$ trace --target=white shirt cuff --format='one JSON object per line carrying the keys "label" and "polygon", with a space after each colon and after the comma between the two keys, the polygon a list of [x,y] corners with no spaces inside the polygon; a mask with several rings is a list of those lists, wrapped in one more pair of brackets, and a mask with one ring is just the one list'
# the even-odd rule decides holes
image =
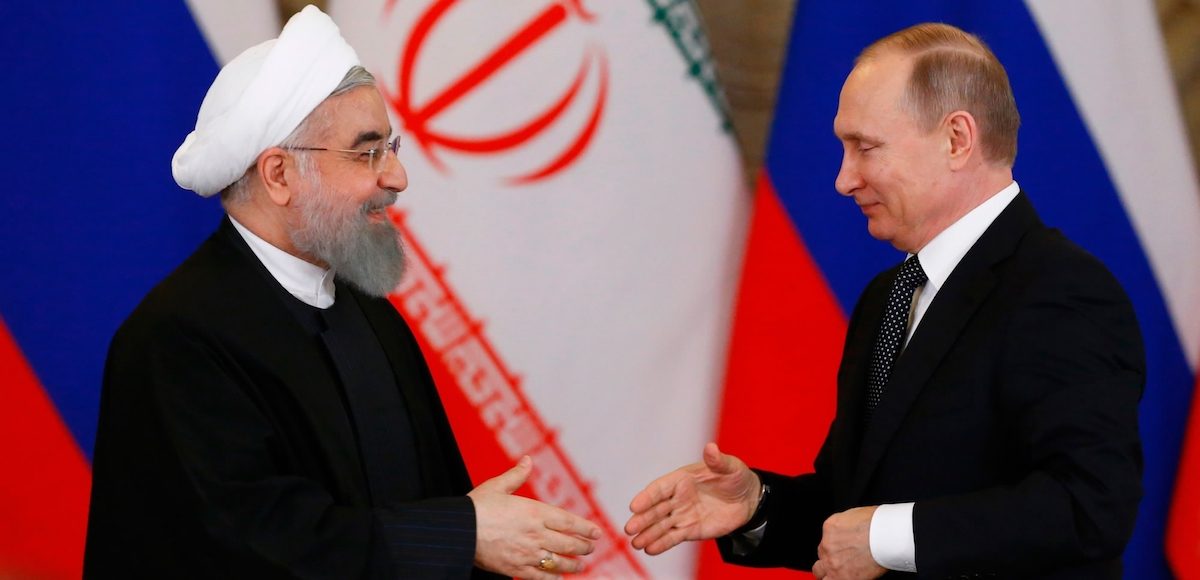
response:
{"label": "white shirt cuff", "polygon": [[912,521],[914,503],[910,503],[880,505],[874,513],[870,524],[869,541],[872,556],[879,565],[890,570],[909,572],[916,572],[915,555],[915,542]]}

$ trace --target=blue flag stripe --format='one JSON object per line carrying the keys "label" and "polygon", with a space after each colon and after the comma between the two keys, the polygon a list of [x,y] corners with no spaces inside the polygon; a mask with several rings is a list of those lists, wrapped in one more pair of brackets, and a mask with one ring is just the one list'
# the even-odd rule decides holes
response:
{"label": "blue flag stripe", "polygon": [[0,91],[0,106],[10,113],[0,117],[8,185],[4,194],[0,246],[8,249],[5,267],[11,274],[0,287],[0,313],[83,450],[91,457],[103,363],[111,334],[151,286],[184,258],[218,223],[220,208],[176,187],[170,175],[170,157],[194,123],[197,107],[218,67],[183,1],[132,5],[85,2],[10,2],[0,12],[5,34],[0,35],[0,52],[6,55],[6,91]]}

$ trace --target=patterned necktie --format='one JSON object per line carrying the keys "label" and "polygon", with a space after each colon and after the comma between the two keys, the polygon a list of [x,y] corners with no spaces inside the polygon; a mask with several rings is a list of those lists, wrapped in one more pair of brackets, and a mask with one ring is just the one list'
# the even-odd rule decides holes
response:
{"label": "patterned necktie", "polygon": [[878,332],[872,355],[867,397],[867,418],[870,419],[882,396],[884,388],[890,377],[891,370],[906,335],[914,290],[928,280],[920,264],[918,256],[914,254],[905,261],[891,288],[881,326]]}

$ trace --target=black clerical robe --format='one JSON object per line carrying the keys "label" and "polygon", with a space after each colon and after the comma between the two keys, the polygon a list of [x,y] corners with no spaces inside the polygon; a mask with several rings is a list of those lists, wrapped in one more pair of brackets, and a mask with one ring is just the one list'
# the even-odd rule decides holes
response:
{"label": "black clerical robe", "polygon": [[[464,494],[472,487],[424,360],[409,328],[386,300],[369,297],[341,283],[337,289],[337,312],[316,313],[287,294],[260,263],[227,219],[215,234],[150,293],[115,334],[106,366],[93,470],[93,485],[85,561],[85,577],[181,577],[446,578],[474,576],[475,521],[473,504]],[[362,399],[374,389],[393,389],[379,397]],[[391,439],[382,451],[376,447],[382,437]]]}

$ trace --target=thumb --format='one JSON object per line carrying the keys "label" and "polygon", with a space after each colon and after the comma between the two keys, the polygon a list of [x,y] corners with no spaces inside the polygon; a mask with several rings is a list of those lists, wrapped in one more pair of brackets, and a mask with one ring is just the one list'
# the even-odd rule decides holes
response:
{"label": "thumb", "polygon": [[710,442],[705,447],[703,453],[703,460],[706,466],[712,471],[719,474],[730,474],[735,472],[736,468],[732,457],[721,453],[718,446],[715,442]]}
{"label": "thumb", "polygon": [[512,494],[525,483],[532,471],[532,459],[527,455],[521,458],[516,465],[505,472],[495,477],[491,481],[500,487],[500,491],[506,494]]}

